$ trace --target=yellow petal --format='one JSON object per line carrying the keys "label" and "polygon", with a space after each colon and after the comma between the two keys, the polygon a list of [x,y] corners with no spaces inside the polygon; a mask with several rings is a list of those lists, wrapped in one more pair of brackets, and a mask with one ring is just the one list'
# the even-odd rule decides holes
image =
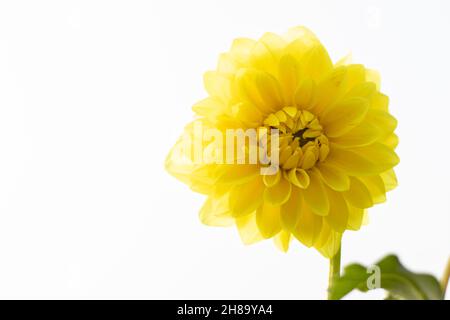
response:
{"label": "yellow petal", "polygon": [[318,170],[322,179],[325,183],[327,185],[332,189],[336,191],[344,191],[349,189],[350,185],[350,181],[347,175],[342,171],[336,167],[326,162],[325,162],[318,165]]}
{"label": "yellow petal", "polygon": [[399,140],[398,136],[396,134],[392,133],[387,137],[381,140],[380,139],[380,144],[381,143],[387,146],[392,149],[394,149],[398,146]]}
{"label": "yellow petal", "polygon": [[380,75],[378,71],[370,69],[366,69],[366,80],[375,84],[378,91],[379,90],[380,90],[381,81],[380,79]]}
{"label": "yellow petal", "polygon": [[201,222],[206,225],[213,226],[229,226],[234,224],[234,220],[231,216],[228,204],[228,195],[217,198],[210,196],[206,201],[200,210],[199,215]]}
{"label": "yellow petal", "polygon": [[239,96],[242,99],[257,107],[263,114],[268,114],[275,111],[282,106],[281,95],[279,85],[275,78],[268,73],[252,69],[240,69],[236,75],[236,89]]}
{"label": "yellow petal", "polygon": [[327,189],[328,196],[330,203],[330,209],[329,213],[325,218],[329,225],[336,231],[341,233],[345,230],[347,226],[348,218],[349,213],[346,201],[342,195],[342,193],[336,192],[329,188],[325,188]]}
{"label": "yellow petal", "polygon": [[215,97],[209,97],[207,98],[202,100],[193,105],[192,110],[196,113],[201,116],[209,117],[213,117],[221,114],[225,112],[226,111],[226,107],[225,105],[219,98]]}
{"label": "yellow petal", "polygon": [[299,108],[309,110],[313,108],[314,104],[315,94],[316,90],[314,81],[313,80],[308,78],[303,81],[297,90],[295,94],[295,103]]}
{"label": "yellow petal", "polygon": [[271,238],[281,230],[280,206],[271,204],[266,201],[256,210],[256,222],[259,230],[264,238]]}
{"label": "yellow petal", "polygon": [[329,72],[332,70],[333,66],[332,62],[325,48],[320,44],[318,44],[309,49],[304,55],[301,60],[301,65],[304,72],[306,76],[308,76],[314,80],[317,81],[322,78]]}
{"label": "yellow petal", "polygon": [[360,228],[363,223],[363,221],[365,209],[357,208],[354,207],[350,205],[348,205],[349,216],[348,217],[347,229],[356,231],[360,229]]}
{"label": "yellow petal", "polygon": [[247,38],[238,38],[233,41],[230,51],[230,55],[240,64],[244,64],[248,63],[248,59],[254,46],[255,46],[256,42],[255,40]]}
{"label": "yellow petal", "polygon": [[293,230],[297,224],[300,214],[301,207],[302,201],[301,194],[299,189],[293,186],[289,200],[281,206],[280,212],[281,218],[281,222],[284,229],[289,230]]}
{"label": "yellow petal", "polygon": [[292,187],[290,182],[282,176],[279,181],[278,183],[271,187],[267,187],[264,192],[264,199],[274,205],[280,205],[288,201],[288,200],[290,196]]}
{"label": "yellow petal", "polygon": [[250,180],[256,176],[260,174],[259,166],[255,165],[245,164],[238,165],[221,165],[218,170],[221,171],[218,173],[219,177],[216,182],[218,184],[238,184],[246,182]]}
{"label": "yellow petal", "polygon": [[293,231],[294,236],[307,247],[313,246],[316,242],[320,234],[322,226],[322,222],[323,218],[313,213],[309,207],[303,201],[297,225]]}
{"label": "yellow petal", "polygon": [[347,67],[339,67],[334,69],[331,73],[327,75],[325,79],[318,83],[317,88],[317,95],[314,101],[315,102],[314,111],[315,115],[320,115],[326,108],[332,105],[343,96],[345,87],[345,83],[347,78]]}
{"label": "yellow petal", "polygon": [[[287,170],[294,168],[296,168],[300,159],[302,155],[301,149],[297,149],[299,150],[295,150],[293,154],[291,154],[289,158],[283,163],[282,167]],[[298,139],[297,139],[293,141],[298,141]],[[293,147],[292,149],[294,149]]]}
{"label": "yellow petal", "polygon": [[263,118],[261,112],[256,107],[251,104],[247,102],[241,102],[233,107],[234,115],[237,118],[249,127],[258,127],[262,122]]}
{"label": "yellow petal", "polygon": [[259,230],[256,221],[256,213],[251,213],[251,214],[236,218],[235,220],[238,231],[241,239],[244,244],[251,244],[255,243],[264,239]]}
{"label": "yellow petal", "polygon": [[390,114],[384,111],[380,110],[370,109],[367,114],[366,121],[371,123],[372,125],[377,127],[381,133],[385,136],[387,136],[393,132],[397,126],[397,120]]}
{"label": "yellow petal", "polygon": [[309,186],[310,182],[310,179],[308,174],[305,170],[297,168],[294,168],[289,171],[288,176],[289,181],[299,188],[305,189]]}
{"label": "yellow petal", "polygon": [[285,55],[281,57],[279,64],[278,77],[283,94],[284,100],[284,105],[293,105],[295,92],[298,86],[300,79],[300,72],[299,67],[295,58],[290,55]]}
{"label": "yellow petal", "polygon": [[340,247],[341,243],[342,234],[335,231],[327,224],[329,223],[324,222],[322,228],[319,238],[314,246],[324,257],[329,259],[333,257],[338,251]]}
{"label": "yellow petal", "polygon": [[389,170],[380,174],[380,176],[382,179],[384,183],[386,190],[386,191],[390,191],[394,189],[398,184],[397,178],[395,173],[393,169]]}
{"label": "yellow petal", "polygon": [[209,95],[215,97],[219,98],[222,102],[226,103],[229,101],[231,94],[231,83],[229,79],[215,71],[209,71],[204,74],[204,84],[205,88]]}
{"label": "yellow petal", "polygon": [[354,97],[342,101],[338,103],[333,107],[324,113],[321,119],[321,123],[325,130],[327,137],[337,137],[342,135],[349,131],[360,123],[364,118],[369,109],[369,105],[366,99]]}
{"label": "yellow petal", "polygon": [[362,123],[350,130],[342,136],[338,137],[332,139],[333,142],[338,144],[344,147],[351,147],[366,146],[371,144],[376,141],[380,138],[381,134],[380,130],[375,126],[371,125],[370,122],[363,121]]}
{"label": "yellow petal", "polygon": [[365,185],[358,178],[350,177],[351,184],[349,190],[344,192],[343,194],[345,198],[349,203],[355,207],[363,209],[368,208],[373,206],[373,202],[369,191]]}
{"label": "yellow petal", "polygon": [[395,166],[399,161],[397,155],[389,148],[378,143],[375,143],[367,147],[348,149],[344,149],[333,143],[332,142],[330,153],[327,158],[327,163],[334,165],[349,175],[359,176],[379,174]]}
{"label": "yellow petal", "polygon": [[282,229],[274,238],[275,245],[281,250],[281,251],[286,252],[288,251],[290,242],[291,236],[290,232],[283,230]]}
{"label": "yellow petal", "polygon": [[389,97],[379,92],[376,92],[372,97],[371,101],[371,105],[373,109],[380,110],[378,111],[388,112],[389,101]]}
{"label": "yellow petal", "polygon": [[277,184],[278,184],[281,178],[281,170],[277,170],[275,174],[271,175],[263,175],[263,180],[264,184],[268,187],[272,187]]}
{"label": "yellow petal", "polygon": [[319,41],[313,32],[311,31],[307,28],[303,26],[297,26],[289,29],[287,33],[285,35],[286,40],[290,42],[298,40],[303,42],[304,43],[304,47],[307,48],[317,44]]}
{"label": "yellow petal", "polygon": [[327,194],[321,180],[318,175],[314,170],[309,172],[310,179],[310,183],[307,189],[304,190],[303,193],[305,201],[314,213],[322,216],[326,216],[329,212],[329,208],[330,206]]}
{"label": "yellow petal", "polygon": [[248,214],[254,211],[260,206],[262,202],[264,189],[264,185],[260,176],[258,176],[253,180],[249,182],[239,185],[233,187],[230,192],[230,206],[233,216],[239,216],[243,215]]}
{"label": "yellow petal", "polygon": [[367,187],[371,196],[372,200],[375,204],[384,202],[386,199],[386,192],[385,187],[383,181],[379,175],[376,175],[372,176],[366,176],[357,178]]}

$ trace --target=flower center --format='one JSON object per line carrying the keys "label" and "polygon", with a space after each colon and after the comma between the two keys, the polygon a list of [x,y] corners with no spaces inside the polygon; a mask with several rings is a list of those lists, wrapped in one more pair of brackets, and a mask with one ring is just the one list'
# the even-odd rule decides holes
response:
{"label": "flower center", "polygon": [[300,169],[307,170],[315,166],[316,162],[321,162],[325,160],[329,152],[329,143],[327,137],[323,134],[323,129],[319,122],[318,118],[310,112],[305,110],[300,110],[295,107],[286,107],[274,113],[270,114],[264,121],[264,125],[269,128],[275,128],[279,130],[279,161],[280,167],[286,171],[294,169]]}

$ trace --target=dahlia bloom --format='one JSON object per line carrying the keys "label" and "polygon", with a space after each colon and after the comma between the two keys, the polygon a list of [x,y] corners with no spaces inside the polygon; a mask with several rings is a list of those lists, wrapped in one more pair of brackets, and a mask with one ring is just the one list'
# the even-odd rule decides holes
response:
{"label": "dahlia bloom", "polygon": [[[330,258],[339,250],[342,234],[347,230],[358,230],[366,219],[367,209],[386,200],[386,192],[396,187],[396,177],[392,168],[400,162],[395,152],[398,140],[394,132],[398,121],[388,111],[388,97],[381,93],[378,74],[359,64],[349,64],[346,58],[333,64],[326,50],[313,33],[303,27],[295,27],[282,36],[267,32],[257,41],[242,38],[234,40],[230,50],[220,55],[216,70],[207,72],[203,79],[208,96],[193,106],[196,117],[185,129],[184,133],[166,159],[166,170],[195,191],[206,195],[207,199],[200,211],[200,220],[207,225],[222,226],[235,225],[243,242],[249,244],[264,239],[273,238],[278,247],[287,252],[291,239],[296,239],[308,247],[314,247],[324,256]],[[245,130],[254,129],[266,138],[264,146],[258,145],[259,152],[265,147],[270,150],[267,155],[273,157],[271,162],[247,163],[251,143],[244,145],[242,154],[223,161],[208,161],[223,155],[225,142],[216,136],[205,139],[205,130],[212,129],[219,133],[238,128]],[[267,133],[274,128],[278,133],[276,148],[268,148],[276,143]],[[203,150],[200,158],[187,146],[200,146]],[[276,171],[263,175],[261,169],[276,164]]]}

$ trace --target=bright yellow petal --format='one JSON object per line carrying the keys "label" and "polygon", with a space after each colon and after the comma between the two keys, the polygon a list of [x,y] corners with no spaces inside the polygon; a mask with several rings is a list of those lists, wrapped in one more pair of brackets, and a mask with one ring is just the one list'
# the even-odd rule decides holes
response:
{"label": "bright yellow petal", "polygon": [[244,244],[251,244],[255,243],[264,239],[259,230],[256,221],[256,213],[251,213],[251,214],[236,218],[235,220],[238,231],[241,239]]}
{"label": "bright yellow petal", "polygon": [[328,73],[332,70],[333,66],[332,62],[325,48],[320,44],[314,46],[307,51],[302,58],[301,65],[305,75],[311,78],[316,81],[321,79]]}
{"label": "bright yellow petal", "polygon": [[397,178],[395,173],[393,169],[389,170],[380,174],[380,176],[382,179],[384,183],[386,190],[386,191],[390,191],[394,189],[398,184]]}
{"label": "bright yellow petal", "polygon": [[307,247],[313,246],[316,242],[318,238],[321,231],[323,218],[317,215],[312,212],[308,205],[302,202],[299,219],[297,224],[293,232],[294,236]]}
{"label": "bright yellow petal", "polygon": [[271,187],[267,187],[264,192],[264,197],[265,201],[267,201],[275,205],[280,205],[288,201],[290,196],[292,187],[290,182],[282,176],[278,183]]}
{"label": "bright yellow petal", "polygon": [[326,108],[332,105],[343,96],[345,87],[344,84],[347,78],[347,67],[340,67],[335,69],[324,79],[318,83],[317,88],[317,94],[314,101],[315,105],[313,110],[316,115],[320,115]]}
{"label": "bright yellow petal", "polygon": [[383,181],[379,175],[376,175],[372,176],[366,176],[357,178],[367,187],[371,196],[372,200],[375,204],[384,202],[386,199],[386,191],[385,186]]}
{"label": "bright yellow petal", "polygon": [[275,206],[266,201],[256,210],[256,222],[259,229],[261,233],[264,238],[271,238],[281,230],[280,206],[276,205]]}
{"label": "bright yellow petal", "polygon": [[281,217],[281,221],[283,228],[289,230],[293,230],[297,224],[300,216],[300,212],[302,205],[302,201],[303,201],[301,196],[300,189],[295,187],[292,187],[291,195],[288,201],[282,205],[280,213]]}
{"label": "bright yellow petal", "polygon": [[216,182],[218,184],[238,184],[247,182],[253,178],[260,174],[259,166],[255,165],[245,164],[241,164],[239,165],[221,165],[218,174],[218,178]]}
{"label": "bright yellow petal", "polygon": [[372,144],[380,138],[381,134],[380,130],[375,126],[371,125],[370,122],[363,121],[362,123],[350,130],[342,136],[331,139],[334,143],[338,144],[343,147],[353,147],[366,146]]}
{"label": "bright yellow petal", "polygon": [[341,101],[324,113],[321,119],[321,123],[325,130],[327,137],[337,137],[346,133],[361,123],[369,109],[369,105],[367,100],[362,98],[356,98],[356,97]]}
{"label": "bright yellow petal", "polygon": [[302,109],[309,110],[313,108],[314,104],[315,94],[316,90],[316,86],[313,80],[308,78],[308,79],[303,80],[300,85],[295,94],[294,98],[296,106],[297,106]]}
{"label": "bright yellow petal", "polygon": [[248,102],[258,108],[260,112],[266,115],[282,107],[282,101],[281,92],[277,80],[268,73],[252,69],[241,69],[236,76],[236,89],[240,99]]}
{"label": "bright yellow petal", "polygon": [[239,216],[248,214],[254,211],[261,205],[263,197],[264,187],[261,176],[257,176],[256,178],[247,183],[235,186],[231,189],[230,194],[230,206],[233,216]]}
{"label": "bright yellow petal", "polygon": [[350,177],[351,184],[349,190],[344,192],[343,194],[345,198],[349,203],[355,207],[363,209],[373,207],[373,201],[370,193],[365,184],[362,183],[358,178]]}
{"label": "bright yellow petal", "polygon": [[298,65],[296,60],[290,55],[285,55],[281,57],[279,64],[278,77],[281,88],[283,95],[285,105],[289,106],[294,104],[294,99],[295,93],[300,81],[300,69]]}
{"label": "bright yellow petal", "polygon": [[330,164],[336,166],[349,175],[357,176],[372,175],[381,173],[395,166],[399,161],[397,155],[389,148],[378,143],[375,143],[367,147],[349,149],[345,149],[333,143],[332,142],[329,154],[326,161]]}
{"label": "bright yellow petal", "polygon": [[350,185],[350,181],[347,175],[342,171],[336,167],[326,162],[318,164],[318,170],[320,175],[322,179],[325,183],[327,185],[332,189],[336,191],[344,191],[349,189]]}
{"label": "bright yellow petal", "polygon": [[296,186],[303,189],[309,188],[308,187],[310,183],[310,179],[308,174],[304,169],[294,168],[289,171],[288,176],[289,181]]}
{"label": "bright yellow petal", "polygon": [[274,238],[275,245],[281,250],[281,251],[286,252],[288,251],[291,237],[291,233],[287,231],[283,230],[282,229]]}
{"label": "bright yellow petal", "polygon": [[310,183],[308,188],[303,191],[305,201],[314,213],[322,216],[326,216],[328,214],[330,206],[328,196],[321,180],[317,173],[314,171],[309,171],[310,179]]}
{"label": "bright yellow petal", "polygon": [[314,246],[324,257],[329,259],[333,257],[338,251],[340,247],[341,243],[342,234],[335,231],[324,221],[322,228],[319,238]]}
{"label": "bright yellow petal", "polygon": [[345,230],[347,226],[348,218],[349,213],[348,208],[346,201],[342,195],[342,193],[337,192],[329,188],[325,188],[327,189],[328,196],[330,203],[330,210],[328,215],[324,218],[332,228],[336,231],[341,233]]}
{"label": "bright yellow petal", "polygon": [[349,214],[348,218],[347,229],[351,230],[356,231],[360,229],[363,223],[364,213],[365,215],[365,209],[357,208],[356,208],[350,205],[348,205],[348,210]]}

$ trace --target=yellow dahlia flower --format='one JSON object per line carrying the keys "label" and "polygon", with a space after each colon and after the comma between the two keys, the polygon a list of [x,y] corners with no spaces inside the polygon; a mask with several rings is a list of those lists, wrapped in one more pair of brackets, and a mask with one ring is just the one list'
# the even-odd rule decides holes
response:
{"label": "yellow dahlia flower", "polygon": [[[313,33],[303,27],[295,27],[282,36],[267,32],[257,41],[242,38],[234,40],[230,50],[220,55],[216,70],[207,72],[203,78],[208,97],[192,106],[197,118],[185,128],[184,133],[166,159],[166,168],[173,175],[190,186],[195,191],[206,195],[207,199],[200,211],[200,218],[205,224],[219,226],[236,225],[243,242],[247,244],[272,237],[282,250],[287,250],[291,239],[295,238],[308,247],[314,247],[326,257],[332,257],[340,247],[341,236],[345,230],[358,230],[365,219],[366,210],[375,204],[385,201],[385,193],[396,186],[396,178],[392,168],[400,162],[394,150],[398,141],[394,131],[398,122],[388,111],[388,97],[379,91],[379,78],[377,73],[359,64],[348,64],[345,59],[334,65],[326,50]],[[230,128],[247,132],[252,129],[259,134],[256,143],[248,134],[244,147],[231,146],[227,134]],[[268,152],[256,162],[248,161],[252,150]],[[275,166],[275,170],[264,174],[262,169]],[[276,141],[270,134],[272,129],[278,133]],[[228,155],[229,148],[237,154]],[[226,160],[218,161],[226,153]],[[202,149],[201,153],[195,151],[196,147]]]}

